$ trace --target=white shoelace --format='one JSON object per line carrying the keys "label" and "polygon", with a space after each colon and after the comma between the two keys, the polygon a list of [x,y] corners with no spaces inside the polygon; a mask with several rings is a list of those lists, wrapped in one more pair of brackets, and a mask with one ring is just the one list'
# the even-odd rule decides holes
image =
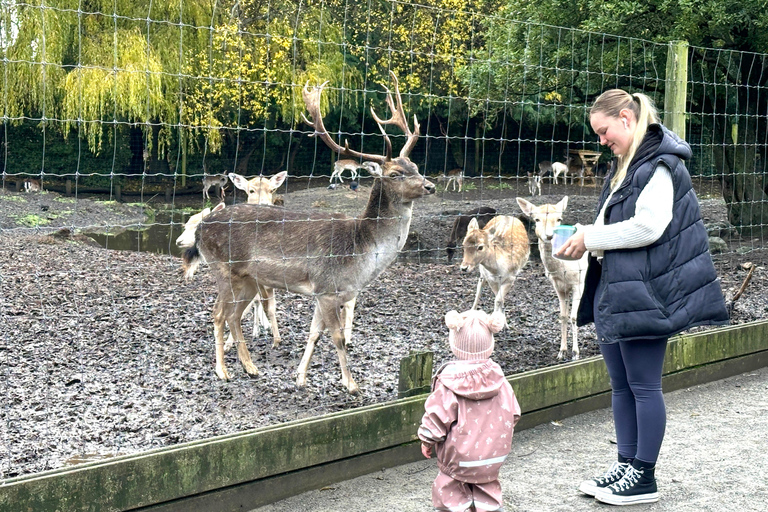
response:
{"label": "white shoelace", "polygon": [[625,463],[614,462],[606,473],[602,476],[597,478],[597,482],[601,483],[613,480],[617,477],[621,477],[623,474],[622,470],[626,471],[626,469],[629,465]]}
{"label": "white shoelace", "polygon": [[611,490],[615,493],[624,491],[635,485],[643,474],[632,466],[629,466],[626,472],[622,478],[617,482],[609,486]]}

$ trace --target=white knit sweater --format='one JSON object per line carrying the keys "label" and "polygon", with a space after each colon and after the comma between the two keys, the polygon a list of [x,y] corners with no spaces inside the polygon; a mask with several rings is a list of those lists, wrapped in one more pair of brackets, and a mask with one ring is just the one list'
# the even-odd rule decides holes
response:
{"label": "white knit sweater", "polygon": [[613,189],[604,204],[594,224],[583,228],[585,233],[584,240],[587,249],[596,257],[602,258],[604,250],[639,248],[648,245],[658,240],[672,220],[674,189],[670,170],[665,165],[660,164],[651,178],[639,195],[636,204],[634,216],[624,221],[607,225],[603,221],[606,207],[618,186]]}

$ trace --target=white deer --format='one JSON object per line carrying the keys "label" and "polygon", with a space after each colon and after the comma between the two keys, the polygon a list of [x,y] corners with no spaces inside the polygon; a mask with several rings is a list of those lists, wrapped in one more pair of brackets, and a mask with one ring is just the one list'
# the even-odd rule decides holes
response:
{"label": "white deer", "polygon": [[209,189],[214,188],[214,189],[218,188],[220,198],[223,202],[225,195],[225,191],[228,180],[227,175],[210,175],[203,177],[203,187],[202,191],[204,200],[210,200]]}
{"label": "white deer", "polygon": [[541,174],[528,172],[527,175],[527,183],[529,192],[531,196],[541,195],[541,182],[542,178]]}
{"label": "white deer", "polygon": [[[404,111],[396,77],[391,73],[395,88],[395,96],[388,89],[386,99],[393,116],[385,121],[372,113],[382,132],[386,149],[386,155],[364,154],[338,145],[328,133],[320,116],[320,97],[327,82],[314,88],[304,87],[303,97],[312,120],[304,119],[331,149],[345,157],[375,161],[381,165],[381,172],[374,171],[374,181],[366,209],[356,218],[321,212],[296,212],[271,206],[237,205],[209,215],[199,226],[195,246],[186,250],[182,258],[188,273],[193,272],[202,257],[208,262],[215,277],[219,293],[213,311],[216,342],[216,372],[220,379],[230,379],[224,361],[224,328],[227,323],[237,343],[239,360],[248,374],[258,375],[245,343],[240,322],[242,312],[262,287],[276,288],[314,297],[316,304],[305,351],[297,370],[296,386],[305,387],[309,364],[316,341],[326,329],[330,332],[339,360],[343,384],[351,394],[360,391],[352,376],[347,359],[345,328],[347,311],[345,304],[356,299],[361,290],[380,275],[396,258],[406,241],[412,217],[413,200],[435,192],[435,186],[420,174],[417,166],[408,157],[419,137],[419,125],[414,115],[414,132],[410,130]],[[398,157],[392,159],[392,143],[383,130],[386,124],[396,125],[406,133],[406,141]]]}
{"label": "white deer", "polygon": [[472,309],[477,309],[483,282],[487,282],[495,295],[494,312],[504,313],[504,298],[512,287],[519,273],[528,260],[530,252],[530,246],[526,228],[518,218],[510,216],[495,216],[481,230],[476,218],[472,218],[468,226],[466,235],[463,242],[464,257],[461,266],[462,271],[472,271],[475,267],[479,267],[480,276]]}
{"label": "white deer", "polygon": [[334,169],[330,177],[330,183],[333,183],[336,178],[343,184],[343,178],[342,173],[346,170],[350,171],[351,180],[356,180],[358,176],[358,168],[365,168],[365,164],[353,159],[342,159],[336,161],[334,164]]}
{"label": "white deer", "polygon": [[563,214],[567,206],[568,196],[564,196],[561,201],[554,205],[548,204],[537,206],[522,198],[516,199],[525,215],[535,222],[535,230],[538,240],[538,246],[546,276],[552,283],[559,300],[561,332],[561,341],[557,359],[564,359],[567,353],[567,328],[570,323],[572,334],[572,359],[579,359],[578,334],[578,328],[576,324],[576,317],[583,292],[587,265],[587,252],[578,260],[562,260],[555,258],[552,254],[552,243],[553,229],[562,223]]}

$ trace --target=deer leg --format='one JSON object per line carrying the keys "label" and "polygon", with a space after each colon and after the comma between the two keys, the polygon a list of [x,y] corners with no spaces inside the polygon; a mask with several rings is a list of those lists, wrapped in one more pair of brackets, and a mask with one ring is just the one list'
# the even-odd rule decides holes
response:
{"label": "deer leg", "polygon": [[478,308],[479,301],[480,299],[482,286],[484,278],[481,276],[478,281],[477,290],[476,289],[476,294],[472,308],[473,310]]}
{"label": "deer leg", "polygon": [[347,351],[345,340],[345,329],[342,317],[347,312],[343,311],[346,305],[339,309],[337,300],[334,296],[333,298],[318,298],[318,309],[322,309],[322,313],[325,324],[329,330],[337,353],[342,374],[341,383],[348,389],[349,393],[354,394],[359,393],[359,388],[353,378],[349,369]]}
{"label": "deer leg", "polygon": [[351,336],[353,320],[354,310],[356,303],[356,297],[349,301],[344,304],[342,308],[342,317],[344,320],[344,338],[347,345],[351,345]]}
{"label": "deer leg", "polygon": [[217,298],[214,307],[213,315],[215,346],[215,356],[216,360],[215,371],[217,376],[223,380],[229,380],[230,378],[224,362],[224,343],[223,334],[225,323],[224,305],[220,294]]}
{"label": "deer leg", "polygon": [[[276,302],[274,293],[274,289],[265,287],[260,287],[260,303],[261,307],[259,308],[261,313],[259,321],[261,323],[267,322],[273,335],[273,349],[279,346],[281,342],[281,338],[278,329],[276,317]],[[265,318],[264,312],[266,312],[266,316]],[[257,320],[254,317],[254,322]]]}
{"label": "deer leg", "polygon": [[[229,352],[235,345],[235,341],[230,327],[230,331],[227,339],[223,346],[224,352]],[[241,319],[246,317],[253,307],[253,303],[249,303],[243,311]],[[256,328],[254,328],[253,337],[254,338],[257,336],[258,332]]]}
{"label": "deer leg", "polygon": [[572,334],[572,359],[577,361],[580,357],[580,353],[578,343],[578,336],[577,315],[581,298],[581,291],[578,289],[574,289],[571,302],[570,318],[570,322]]}
{"label": "deer leg", "polygon": [[313,353],[316,341],[320,336],[325,328],[319,306],[316,305],[311,324],[309,336],[306,348],[297,370],[296,386],[302,388],[306,386],[306,376],[310,359]]}
{"label": "deer leg", "polygon": [[[504,282],[499,285],[496,290],[493,290],[495,294],[494,307],[494,313],[500,313],[504,317],[505,323],[505,327],[510,328],[509,324],[508,324],[504,310],[504,299],[506,295],[512,287],[514,283],[514,279],[509,280],[511,281]],[[492,289],[494,288],[494,283],[489,283]]]}
{"label": "deer leg", "polygon": [[558,291],[558,295],[560,311],[559,318],[561,326],[561,339],[559,351],[557,357],[558,361],[564,359],[567,353],[567,328],[569,320],[568,300],[565,294]]}
{"label": "deer leg", "polygon": [[245,341],[242,329],[241,320],[244,311],[252,302],[253,298],[253,294],[245,299],[239,299],[233,303],[233,310],[229,316],[228,322],[230,329],[230,333],[234,338],[237,348],[238,358],[246,372],[250,375],[255,376],[259,373],[252,361],[248,348]]}

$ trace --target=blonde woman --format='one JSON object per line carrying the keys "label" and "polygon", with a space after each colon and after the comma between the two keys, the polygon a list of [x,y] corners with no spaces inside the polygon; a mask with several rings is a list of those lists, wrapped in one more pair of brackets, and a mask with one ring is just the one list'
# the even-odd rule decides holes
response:
{"label": "blonde woman", "polygon": [[564,256],[579,257],[588,250],[590,254],[585,287],[577,318],[579,326],[594,322],[598,339],[611,381],[613,414],[619,457],[604,474],[581,483],[580,490],[602,502],[617,505],[657,502],[659,497],[655,476],[656,463],[665,432],[666,413],[661,384],[663,363],[668,337],[694,326],[727,323],[728,317],[718,278],[708,250],[708,237],[701,218],[699,206],[685,163],[691,156],[690,145],[659,123],[656,109],[648,95],[615,89],[600,94],[590,110],[590,123],[601,144],[609,147],[615,158],[599,199],[598,214],[593,225],[585,227],[570,238],[558,253]]}

